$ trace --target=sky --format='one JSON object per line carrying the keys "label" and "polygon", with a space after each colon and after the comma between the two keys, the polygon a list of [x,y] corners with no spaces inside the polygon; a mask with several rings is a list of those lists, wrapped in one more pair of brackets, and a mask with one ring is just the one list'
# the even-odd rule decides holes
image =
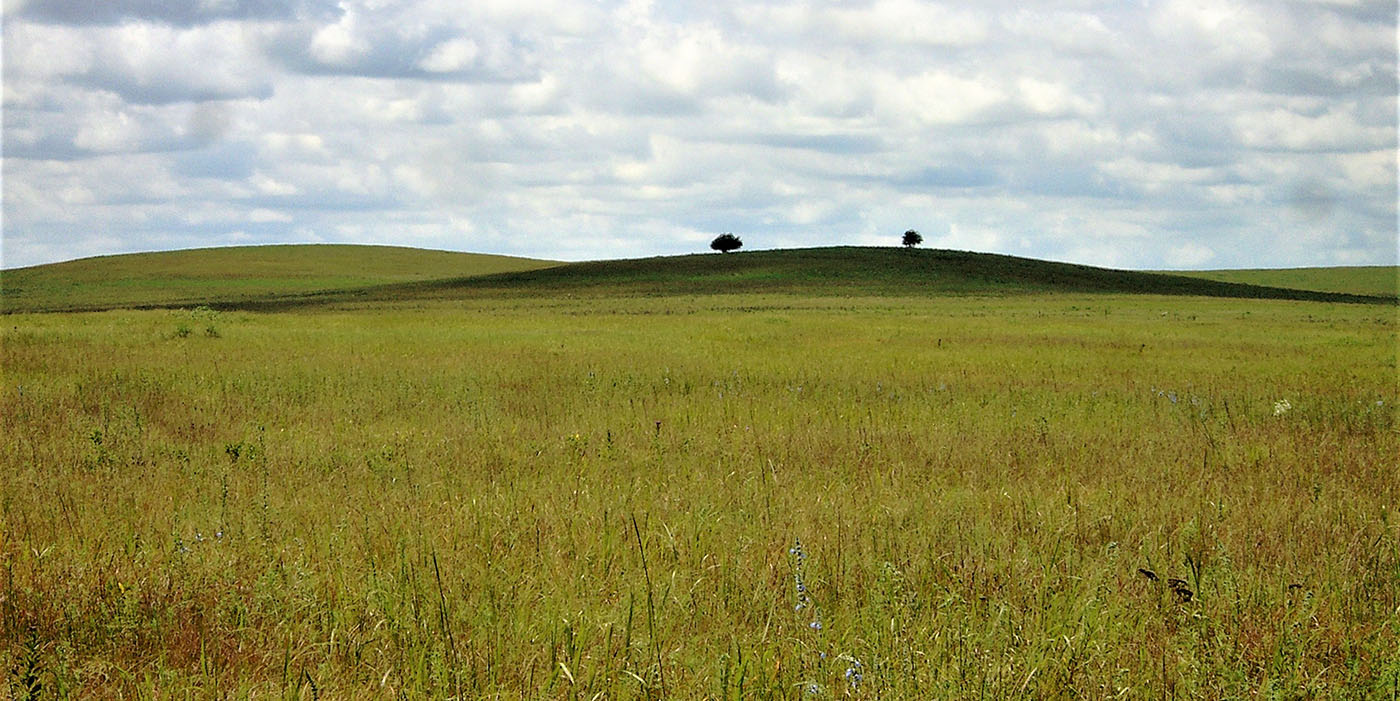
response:
{"label": "sky", "polygon": [[209,246],[312,242],[370,243],[572,260],[701,253],[719,233],[734,232],[752,249],[837,245],[896,245],[907,228],[921,231],[926,245],[1142,270],[1397,263],[1397,20],[1394,0],[1109,0],[916,2],[911,0],[666,2],[641,0],[3,0],[3,232],[0,266],[17,267],[95,255]]}

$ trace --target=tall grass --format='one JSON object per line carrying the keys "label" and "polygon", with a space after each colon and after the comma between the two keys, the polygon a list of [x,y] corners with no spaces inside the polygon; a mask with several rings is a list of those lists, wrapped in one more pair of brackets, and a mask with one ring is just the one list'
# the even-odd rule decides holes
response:
{"label": "tall grass", "polygon": [[[1310,303],[1095,296],[952,300],[709,296],[575,301],[504,300],[289,314],[221,314],[217,335],[176,335],[183,313],[141,312],[7,317],[0,398],[0,657],[13,696],[38,687],[46,697],[149,697],[764,698],[859,697],[1390,698],[1400,684],[1400,551],[1395,316],[1385,308]],[[822,622],[797,609],[792,548],[799,538],[805,554],[800,575]],[[862,662],[862,683],[850,684],[851,659]]]}

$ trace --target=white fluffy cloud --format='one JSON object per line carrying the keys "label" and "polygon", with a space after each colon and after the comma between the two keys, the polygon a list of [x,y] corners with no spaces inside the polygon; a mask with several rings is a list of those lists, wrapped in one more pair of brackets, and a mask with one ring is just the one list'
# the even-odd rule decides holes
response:
{"label": "white fluffy cloud", "polygon": [[715,233],[734,230],[754,248],[845,243],[895,244],[904,229],[917,228],[935,245],[1130,267],[1259,266],[1392,263],[1396,260],[1396,29],[1393,3],[1373,1],[1162,0],[1144,3],[1068,0],[1053,3],[868,1],[834,4],[811,0],[693,4],[646,0],[446,2],[220,0],[212,3],[7,1],[4,40],[3,266],[17,266],[112,252],[253,242],[365,241],[569,259],[641,256],[702,250]]}

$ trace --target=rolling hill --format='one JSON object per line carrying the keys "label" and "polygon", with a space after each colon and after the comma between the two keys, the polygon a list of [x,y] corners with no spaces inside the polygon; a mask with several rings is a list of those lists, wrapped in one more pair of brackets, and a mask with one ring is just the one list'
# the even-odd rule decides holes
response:
{"label": "rolling hill", "polygon": [[757,251],[729,255],[707,254],[583,262],[525,271],[427,281],[334,292],[270,298],[232,307],[272,310],[319,304],[359,304],[487,297],[570,295],[587,296],[653,296],[707,294],[782,293],[825,296],[1003,295],[1047,292],[1148,294],[1283,299],[1353,303],[1395,303],[1394,297],[1332,293],[1214,281],[1178,275],[1117,270],[1001,255],[947,250],[914,250],[868,247],[817,248]]}
{"label": "rolling hill", "polygon": [[281,296],[364,288],[378,285],[536,269],[560,263],[533,259],[388,246],[310,244],[224,247],[105,256],[0,271],[0,308],[7,312],[99,310],[126,307],[172,307],[219,303],[226,305]]}
{"label": "rolling hill", "polygon": [[1001,255],[945,250],[860,247],[837,247],[756,251],[728,255],[704,254],[572,263],[378,246],[312,245],[221,248],[105,257],[6,271],[0,281],[6,312],[195,306],[201,304],[224,309],[285,309],[310,305],[387,303],[420,300],[507,296],[768,293],[859,296],[953,294],[1018,294],[1042,292],[1121,293],[1287,299],[1341,302],[1395,303],[1395,297],[1267,286],[1206,279],[1202,276],[1117,270]]}

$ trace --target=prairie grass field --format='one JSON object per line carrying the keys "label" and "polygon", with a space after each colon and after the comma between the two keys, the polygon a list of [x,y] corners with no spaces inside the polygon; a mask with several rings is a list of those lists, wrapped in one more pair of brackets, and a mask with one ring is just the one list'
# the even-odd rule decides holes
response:
{"label": "prairie grass field", "polygon": [[1395,699],[1400,689],[1400,500],[1395,306],[1139,295],[1046,293],[1015,296],[826,297],[794,294],[509,297],[325,307],[273,313],[166,310],[4,316],[0,416],[0,663],[12,697],[35,690],[45,698],[726,698],[1292,698]]}

